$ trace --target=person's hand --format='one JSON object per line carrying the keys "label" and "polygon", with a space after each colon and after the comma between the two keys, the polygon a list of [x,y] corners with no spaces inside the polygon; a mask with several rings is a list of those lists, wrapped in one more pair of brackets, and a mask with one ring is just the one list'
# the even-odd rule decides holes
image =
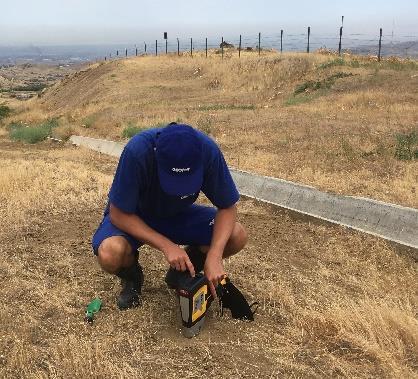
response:
{"label": "person's hand", "polygon": [[210,291],[211,291],[213,298],[217,298],[216,288],[219,284],[226,274],[223,266],[222,257],[212,256],[208,253],[205,263],[204,268],[204,272],[209,282]]}
{"label": "person's hand", "polygon": [[163,252],[170,266],[178,271],[189,271],[191,276],[194,277],[195,273],[194,267],[184,249],[180,248],[177,244],[172,244],[163,250]]}

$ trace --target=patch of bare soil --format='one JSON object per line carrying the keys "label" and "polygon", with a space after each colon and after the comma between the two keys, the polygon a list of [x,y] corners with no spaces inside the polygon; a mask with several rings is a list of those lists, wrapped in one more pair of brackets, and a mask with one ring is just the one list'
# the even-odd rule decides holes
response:
{"label": "patch of bare soil", "polygon": [[[145,274],[142,307],[120,313],[114,302],[120,288],[118,281],[100,270],[91,251],[90,239],[101,218],[105,196],[101,201],[81,206],[74,202],[71,209],[63,213],[32,209],[28,217],[31,221],[12,234],[12,226],[2,224],[0,237],[0,376],[10,378],[26,377],[47,378],[93,377],[194,378],[364,377],[414,377],[418,376],[417,263],[410,254],[380,239],[310,219],[244,199],[239,204],[239,218],[248,229],[250,237],[248,245],[243,251],[225,262],[227,272],[249,299],[261,302],[254,323],[235,321],[228,313],[221,317],[217,303],[211,306],[203,332],[195,339],[185,339],[180,332],[179,311],[175,296],[167,289],[163,280],[167,266],[160,252],[147,247],[141,249],[140,258]],[[54,158],[57,169],[69,161],[86,167],[96,176],[111,176],[116,165],[116,159],[98,155],[85,155],[81,150],[53,145],[26,146],[0,141],[0,164],[5,158],[28,159],[36,166],[40,161]],[[85,306],[96,295],[105,302],[93,325],[87,325],[83,320]]]}

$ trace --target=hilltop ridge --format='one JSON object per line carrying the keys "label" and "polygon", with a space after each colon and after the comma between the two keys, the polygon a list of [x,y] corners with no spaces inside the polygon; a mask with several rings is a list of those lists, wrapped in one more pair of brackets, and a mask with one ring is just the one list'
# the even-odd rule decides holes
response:
{"label": "hilltop ridge", "polygon": [[[403,142],[397,136],[414,136],[418,126],[418,65],[416,61],[390,58],[378,62],[373,59],[351,55],[338,56],[331,54],[281,54],[266,52],[259,58],[255,53],[244,53],[240,60],[227,51],[223,60],[214,52],[207,58],[201,55],[192,58],[183,56],[138,57],[94,64],[67,77],[22,107],[12,119],[33,123],[46,118],[58,118],[61,127],[55,131],[60,137],[76,134],[116,140],[126,138],[130,132],[174,121],[186,122],[206,132],[220,144],[229,163],[238,168],[316,186],[325,190],[352,195],[359,195],[414,207],[418,207],[417,194],[417,160],[400,160],[395,155]],[[414,141],[409,149],[415,149]]]}

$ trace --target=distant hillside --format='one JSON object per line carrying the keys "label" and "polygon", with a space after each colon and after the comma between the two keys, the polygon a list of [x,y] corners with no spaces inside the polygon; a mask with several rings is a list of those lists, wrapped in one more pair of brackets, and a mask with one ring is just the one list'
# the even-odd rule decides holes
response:
{"label": "distant hillside", "polygon": [[[382,56],[396,56],[406,58],[418,58],[418,40],[414,40],[416,41],[411,41],[398,43],[394,44],[390,43],[386,44],[382,44],[382,50],[381,52]],[[355,54],[368,55],[378,55],[378,45],[364,45],[350,50]]]}
{"label": "distant hillside", "polygon": [[102,58],[109,52],[109,46],[41,46],[31,45],[29,46],[0,46],[0,65],[6,65],[24,63],[60,64],[78,64],[81,62],[96,60],[98,57]]}

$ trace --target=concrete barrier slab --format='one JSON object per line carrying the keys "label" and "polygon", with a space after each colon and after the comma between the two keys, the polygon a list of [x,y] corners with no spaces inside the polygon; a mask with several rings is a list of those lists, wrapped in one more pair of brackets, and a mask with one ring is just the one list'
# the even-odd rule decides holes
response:
{"label": "concrete barrier slab", "polygon": [[[344,196],[321,191],[316,188],[275,178],[258,175],[240,170],[231,169],[231,173],[239,191],[242,195],[317,218],[375,235],[403,245],[418,249],[418,209],[405,207],[361,197]],[[69,139],[73,144],[86,147],[112,156],[119,157],[125,144],[111,141],[96,139],[88,137],[73,136]]]}

